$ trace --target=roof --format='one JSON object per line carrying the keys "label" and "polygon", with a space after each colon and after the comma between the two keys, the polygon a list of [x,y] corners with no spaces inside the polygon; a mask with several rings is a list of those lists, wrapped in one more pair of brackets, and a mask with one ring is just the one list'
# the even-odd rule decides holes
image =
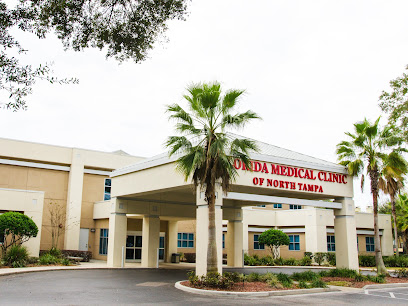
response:
{"label": "roof", "polygon": [[[340,173],[347,173],[345,167],[335,163],[324,160],[300,153],[269,144],[260,141],[254,140],[258,147],[259,151],[251,153],[250,156],[252,160],[262,161],[293,166]],[[163,153],[144,160],[143,160],[131,165],[113,171],[111,175],[113,177],[146,169],[174,162],[178,157],[176,154],[169,158],[168,153]],[[243,136],[237,135],[234,137],[243,138]]]}

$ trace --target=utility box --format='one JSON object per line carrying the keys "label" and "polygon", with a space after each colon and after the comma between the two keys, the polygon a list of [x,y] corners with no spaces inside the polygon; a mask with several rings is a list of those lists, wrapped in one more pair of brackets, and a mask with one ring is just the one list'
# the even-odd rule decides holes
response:
{"label": "utility box", "polygon": [[171,259],[171,263],[180,263],[180,254],[176,253],[172,253]]}

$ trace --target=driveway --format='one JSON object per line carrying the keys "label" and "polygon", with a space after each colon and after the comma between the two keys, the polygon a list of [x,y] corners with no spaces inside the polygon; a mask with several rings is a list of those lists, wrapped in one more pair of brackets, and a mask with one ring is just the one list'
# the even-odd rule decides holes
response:
{"label": "driveway", "polygon": [[187,293],[174,288],[174,283],[179,280],[186,279],[186,270],[152,269],[118,269],[112,270],[105,269],[101,270],[74,270],[38,272],[5,276],[0,277],[0,305],[16,304],[23,305],[41,304],[74,305],[105,304],[103,305],[122,304],[205,305],[246,305],[250,304],[263,305],[341,305],[348,304],[367,305],[408,304],[408,288],[397,288],[378,291],[374,290],[345,293],[328,293],[278,297],[245,299],[241,298],[235,299],[213,298]]}

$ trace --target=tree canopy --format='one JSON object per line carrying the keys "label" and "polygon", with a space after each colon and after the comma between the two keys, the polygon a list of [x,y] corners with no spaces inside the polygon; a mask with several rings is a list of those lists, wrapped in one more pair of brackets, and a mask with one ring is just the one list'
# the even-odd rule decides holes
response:
{"label": "tree canopy", "polygon": [[[406,141],[408,141],[408,74],[403,72],[402,76],[390,81],[391,92],[383,91],[379,99],[381,109],[385,112],[389,114],[389,119],[391,123],[396,124],[404,131]],[[406,69],[408,72],[408,64]]]}
{"label": "tree canopy", "polygon": [[14,245],[19,245],[25,242],[32,237],[36,237],[38,232],[38,228],[34,221],[29,217],[21,213],[17,212],[7,212],[0,215],[0,232],[4,233],[5,237],[4,242],[2,245],[3,254],[5,254],[8,248]]}
{"label": "tree canopy", "polygon": [[37,67],[20,63],[21,55],[27,52],[13,34],[15,30],[33,33],[39,38],[44,38],[51,32],[55,33],[62,42],[65,48],[78,51],[93,47],[106,50],[106,57],[112,57],[121,62],[130,59],[136,62],[144,61],[156,40],[162,36],[167,29],[167,21],[175,19],[183,20],[186,13],[188,0],[55,0],[22,0],[14,1],[15,5],[11,6],[9,1],[0,0],[0,92],[9,96],[0,103],[4,107],[15,111],[26,108],[25,98],[32,92],[32,87],[37,80],[46,80],[52,83],[76,83],[77,79],[61,79],[51,76],[50,66],[46,63]]}
{"label": "tree canopy", "polygon": [[261,118],[251,110],[241,113],[236,113],[235,110],[244,91],[234,89],[226,91],[223,95],[220,83],[214,81],[213,83],[193,84],[187,88],[188,93],[184,97],[187,102],[188,111],[177,104],[167,106],[167,110],[170,114],[170,119],[177,120],[176,129],[182,136],[170,136],[166,143],[169,150],[169,155],[177,155],[177,170],[183,174],[186,180],[191,177],[196,187],[199,186],[204,190],[205,198],[209,208],[209,231],[207,261],[207,272],[217,272],[217,256],[215,222],[215,190],[220,184],[223,191],[227,192],[231,182],[237,177],[237,171],[234,166],[234,159],[240,159],[250,170],[249,161],[249,153],[257,150],[256,143],[252,140],[237,136],[229,132],[232,129],[242,128],[253,119]]}
{"label": "tree canopy", "polygon": [[289,245],[290,241],[289,236],[282,231],[277,229],[269,229],[261,234],[258,239],[259,243],[263,243],[269,247],[273,255],[274,259],[276,259],[279,255],[279,247],[282,245]]}

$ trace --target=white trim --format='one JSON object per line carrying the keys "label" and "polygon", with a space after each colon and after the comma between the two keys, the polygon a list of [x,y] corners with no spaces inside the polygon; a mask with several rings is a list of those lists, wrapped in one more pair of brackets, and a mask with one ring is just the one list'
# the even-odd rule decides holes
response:
{"label": "white trim", "polygon": [[[283,204],[291,204],[309,206],[329,208],[340,209],[342,208],[342,204],[337,202],[329,202],[310,200],[291,198],[261,195],[230,192],[223,198],[225,199],[245,201],[256,202]],[[295,210],[290,210],[293,211]]]}
{"label": "white trim", "polygon": [[[284,232],[285,233],[305,233],[305,228],[278,228],[278,230],[280,230]],[[250,232],[257,233],[261,233],[267,230],[276,228],[273,226],[269,227],[271,228],[262,228],[252,227],[248,227],[248,233]]]}
{"label": "white trim", "polygon": [[0,188],[0,190],[10,191],[21,192],[36,193],[43,193],[44,195],[44,191],[27,190],[17,189],[3,188]]}
{"label": "white trim", "polygon": [[35,168],[48,169],[62,171],[70,171],[70,167],[68,166],[63,166],[57,165],[47,164],[32,162],[20,161],[14,160],[0,159],[0,164],[12,165],[30,167]]}
{"label": "white trim", "polygon": [[[356,230],[357,235],[374,235],[374,231],[372,230]],[[326,228],[326,232],[329,234],[334,234],[335,232],[333,228]],[[383,234],[383,230],[380,229],[379,233],[381,237]]]}
{"label": "white trim", "polygon": [[111,173],[111,171],[96,170],[90,169],[86,169],[85,167],[84,172],[84,173],[89,174],[93,174],[107,176],[109,177]]}

